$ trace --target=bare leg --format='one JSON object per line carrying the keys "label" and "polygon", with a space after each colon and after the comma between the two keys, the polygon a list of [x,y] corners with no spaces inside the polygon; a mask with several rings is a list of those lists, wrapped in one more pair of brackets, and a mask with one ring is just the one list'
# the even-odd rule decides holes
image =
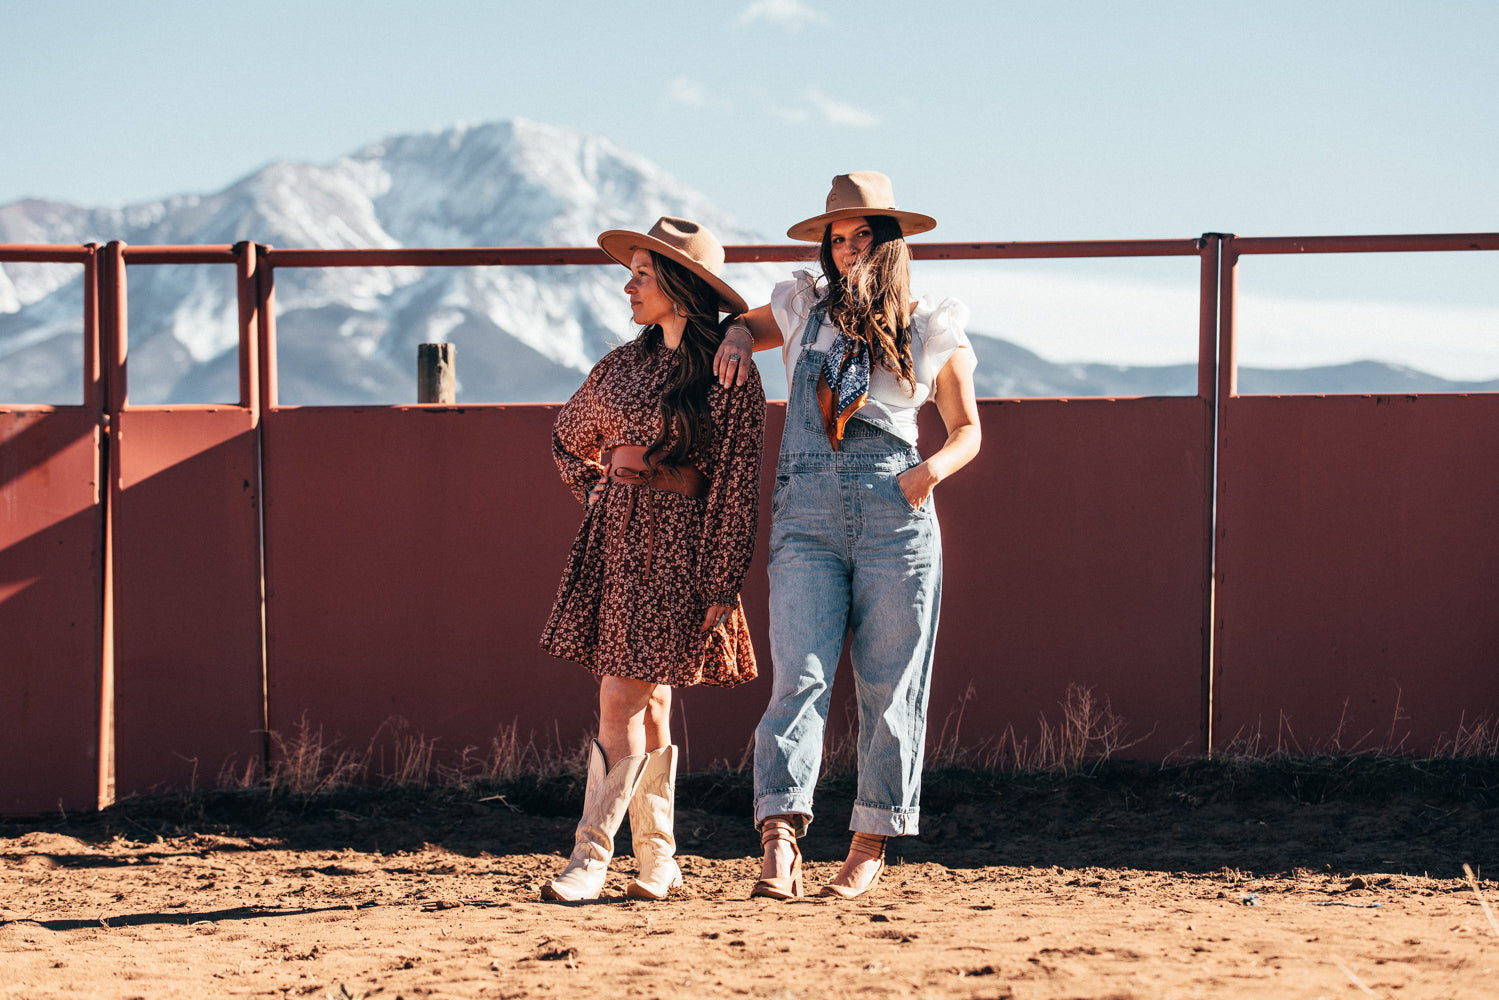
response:
{"label": "bare leg", "polygon": [[656,685],[646,706],[643,721],[644,749],[647,752],[656,750],[671,744],[670,731],[670,715],[672,699],[672,688],[667,685]]}
{"label": "bare leg", "polygon": [[627,756],[644,754],[647,750],[646,714],[657,686],[649,682],[620,677],[606,676],[601,679],[600,694],[600,719],[598,739],[609,765]]}

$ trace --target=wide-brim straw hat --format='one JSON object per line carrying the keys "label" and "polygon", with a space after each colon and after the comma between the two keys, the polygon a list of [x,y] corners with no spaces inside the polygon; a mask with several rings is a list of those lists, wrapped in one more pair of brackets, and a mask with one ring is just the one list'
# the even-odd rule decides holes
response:
{"label": "wide-brim straw hat", "polygon": [[745,300],[719,276],[725,260],[723,245],[708,229],[693,221],[674,217],[661,217],[647,233],[624,230],[611,230],[599,235],[597,243],[608,255],[628,268],[635,250],[642,249],[661,254],[688,269],[708,283],[719,294],[721,310],[730,313],[744,313],[748,308]]}
{"label": "wide-brim straw hat", "polygon": [[834,221],[853,217],[884,216],[894,219],[899,225],[903,236],[909,236],[933,230],[937,224],[935,219],[923,214],[900,210],[895,207],[892,184],[887,175],[874,171],[858,171],[833,177],[824,213],[793,225],[787,232],[789,238],[809,242],[821,242],[826,227]]}

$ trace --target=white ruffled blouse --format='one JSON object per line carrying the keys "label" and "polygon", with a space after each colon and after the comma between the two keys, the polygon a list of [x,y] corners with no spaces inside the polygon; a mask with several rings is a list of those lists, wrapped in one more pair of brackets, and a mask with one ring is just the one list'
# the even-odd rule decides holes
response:
{"label": "white ruffled blouse", "polygon": [[[912,317],[912,360],[916,383],[914,388],[881,366],[875,366],[870,381],[869,400],[853,417],[877,425],[913,445],[917,442],[917,410],[931,397],[934,380],[956,350],[972,347],[965,330],[970,310],[960,301],[948,297],[935,305],[923,295]],[[790,280],[777,283],[771,295],[771,313],[783,334],[782,355],[790,388],[808,316],[818,300],[815,274],[799,269]],[[831,345],[837,331],[824,315],[813,349],[825,352]]]}

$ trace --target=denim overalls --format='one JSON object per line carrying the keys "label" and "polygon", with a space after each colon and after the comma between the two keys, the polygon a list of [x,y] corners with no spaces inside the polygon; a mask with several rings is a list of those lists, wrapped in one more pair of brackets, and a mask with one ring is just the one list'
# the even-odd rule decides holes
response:
{"label": "denim overalls", "polygon": [[850,829],[875,835],[917,834],[927,705],[941,587],[941,538],[931,499],[913,509],[897,482],[898,474],[922,461],[915,447],[866,421],[851,419],[836,453],[825,436],[815,390],[824,353],[812,350],[825,306],[819,303],[807,320],[794,371],[777,471],[770,541],[770,642],[775,674],[770,701],[755,734],[755,820],[786,813],[813,814],[813,792],[819,772],[832,682],[847,631],[852,631],[851,657],[859,705],[858,786]]}

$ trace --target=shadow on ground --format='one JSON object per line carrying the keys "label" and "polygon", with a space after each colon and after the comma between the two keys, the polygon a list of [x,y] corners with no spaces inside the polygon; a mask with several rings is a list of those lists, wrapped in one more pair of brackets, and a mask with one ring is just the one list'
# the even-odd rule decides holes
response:
{"label": "shadow on ground", "polygon": [[[955,769],[927,773],[921,835],[892,842],[892,860],[941,863],[955,870],[997,865],[1074,868],[1101,867],[1199,873],[1231,869],[1262,874],[1291,871],[1446,873],[1499,852],[1499,761],[1424,761],[1387,757],[1332,757],[1243,761],[1204,761],[1166,767],[1124,762],[1107,762],[1088,773],[1007,775]],[[578,776],[566,774],[479,787],[351,789],[305,797],[256,790],[159,794],[132,798],[98,813],[0,823],[0,838],[44,830],[99,844],[120,836],[146,841],[195,833],[242,837],[299,850],[342,849],[391,852],[433,845],[464,855],[566,853],[583,794]],[[678,836],[681,853],[715,860],[757,855],[758,838],[751,826],[752,780],[746,772],[683,774],[678,787]],[[842,858],[855,785],[851,777],[833,777],[819,787],[820,813],[802,846],[810,861]],[[102,853],[68,856],[68,867],[116,864],[119,858]]]}

